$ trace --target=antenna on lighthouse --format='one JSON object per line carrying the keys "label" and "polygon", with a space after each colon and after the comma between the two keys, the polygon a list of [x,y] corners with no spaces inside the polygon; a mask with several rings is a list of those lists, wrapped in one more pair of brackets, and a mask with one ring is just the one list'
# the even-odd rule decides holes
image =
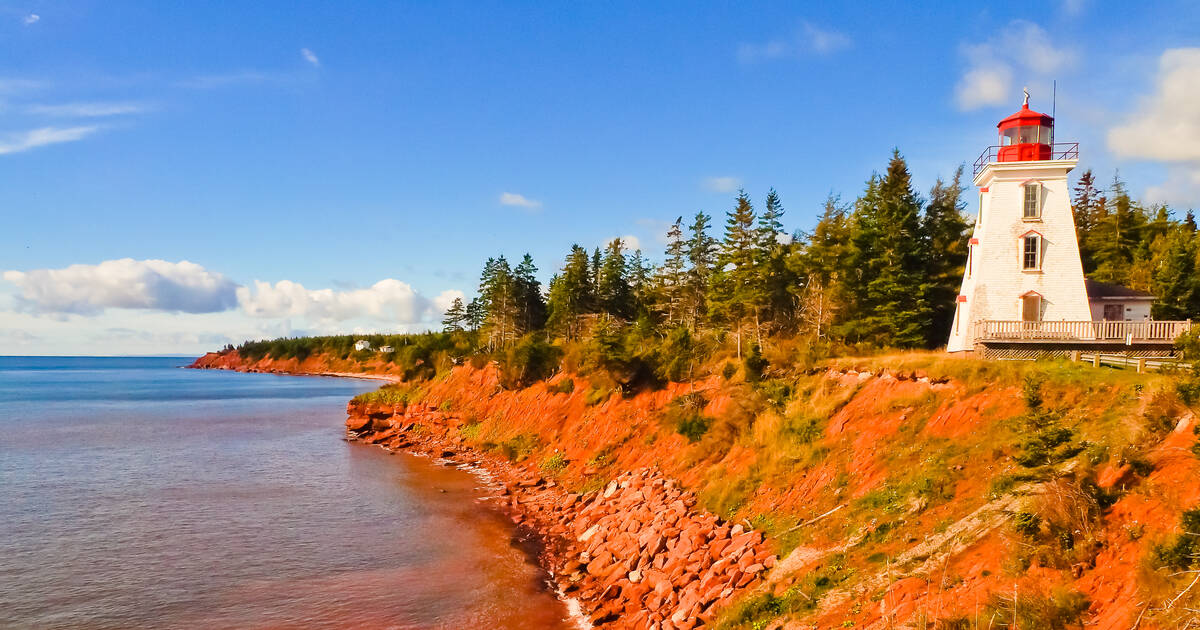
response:
{"label": "antenna on lighthouse", "polygon": [[1054,118],[1056,114],[1056,79],[1052,81],[1052,113],[1051,117]]}

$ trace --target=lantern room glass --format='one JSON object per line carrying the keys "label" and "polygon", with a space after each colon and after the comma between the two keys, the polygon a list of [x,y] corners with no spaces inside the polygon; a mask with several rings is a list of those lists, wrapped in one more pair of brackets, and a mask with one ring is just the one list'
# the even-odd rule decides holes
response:
{"label": "lantern room glass", "polygon": [[1001,146],[1009,146],[1015,144],[1053,144],[1053,128],[1050,126],[1027,125],[1023,126],[1011,127],[1002,131],[1000,142]]}

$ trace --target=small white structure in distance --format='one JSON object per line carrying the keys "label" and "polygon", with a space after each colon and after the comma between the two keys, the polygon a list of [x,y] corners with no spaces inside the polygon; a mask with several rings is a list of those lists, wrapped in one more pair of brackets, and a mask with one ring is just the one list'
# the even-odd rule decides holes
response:
{"label": "small white structure in distance", "polygon": [[356,351],[370,350],[371,346],[370,342],[366,340],[359,340],[355,342],[354,347]]}
{"label": "small white structure in distance", "polygon": [[378,348],[378,352],[383,353],[394,353],[394,348],[389,345],[383,345]]}

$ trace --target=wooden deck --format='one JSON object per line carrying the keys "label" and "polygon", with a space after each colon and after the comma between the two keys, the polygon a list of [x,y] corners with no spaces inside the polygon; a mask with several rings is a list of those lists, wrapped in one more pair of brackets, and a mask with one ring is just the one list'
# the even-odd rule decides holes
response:
{"label": "wooden deck", "polygon": [[982,356],[990,358],[1032,358],[1055,355],[1065,356],[1074,352],[1091,351],[1108,353],[1119,352],[1131,357],[1175,357],[1175,341],[1192,327],[1192,321],[1018,321],[984,320],[974,324],[974,339]]}

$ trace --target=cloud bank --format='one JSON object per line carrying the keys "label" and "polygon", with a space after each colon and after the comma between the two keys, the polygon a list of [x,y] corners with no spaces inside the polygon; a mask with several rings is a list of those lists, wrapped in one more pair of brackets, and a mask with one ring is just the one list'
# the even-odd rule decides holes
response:
{"label": "cloud bank", "polygon": [[446,291],[432,299],[422,296],[406,283],[395,279],[384,279],[368,288],[340,291],[329,289],[307,289],[301,284],[285,280],[274,283],[255,281],[253,288],[241,287],[237,289],[238,303],[246,314],[256,317],[271,318],[303,318],[319,322],[339,322],[363,318],[389,322],[399,325],[408,325],[431,321],[438,318],[456,297],[464,297],[461,291]]}
{"label": "cloud bank", "polygon": [[1169,163],[1168,178],[1162,185],[1149,187],[1145,196],[1152,201],[1180,204],[1195,204],[1200,202],[1200,106],[1200,48],[1181,48],[1166,50],[1159,59],[1158,72],[1152,92],[1141,100],[1135,111],[1119,124],[1110,129],[1107,136],[1108,147],[1118,157]]}
{"label": "cloud bank", "polygon": [[4,272],[3,278],[20,289],[16,297],[17,310],[39,314],[64,315],[96,315],[108,308],[141,309],[172,312],[197,313],[221,312],[237,305],[237,284],[221,275],[189,261],[137,260],[127,258],[107,261],[95,265],[77,264],[61,269]]}

